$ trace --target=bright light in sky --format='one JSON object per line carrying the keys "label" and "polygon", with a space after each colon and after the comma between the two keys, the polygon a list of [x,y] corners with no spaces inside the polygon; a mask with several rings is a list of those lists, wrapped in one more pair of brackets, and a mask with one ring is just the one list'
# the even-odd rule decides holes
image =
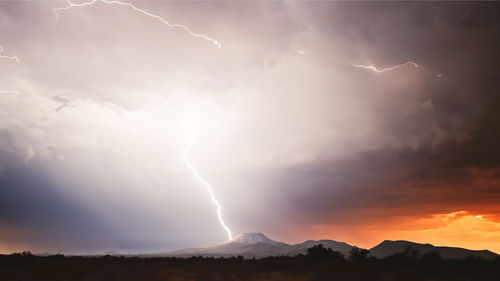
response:
{"label": "bright light in sky", "polygon": [[190,136],[194,134],[199,130],[200,126],[201,126],[200,121],[196,116],[191,116],[185,120],[184,125],[183,127],[187,134],[187,135],[191,135]]}
{"label": "bright light in sky", "polygon": [[[188,159],[188,154],[192,147],[196,139],[196,135],[200,129],[201,126],[200,109],[196,109],[196,112],[191,112],[184,122],[183,128],[189,136],[189,140],[185,150],[182,155],[184,163],[193,171],[195,177],[200,183],[206,187],[210,194],[211,199],[216,205],[218,218],[228,235],[228,239],[231,240],[232,236],[231,232],[222,219],[222,208],[215,196],[209,183],[202,178],[200,176],[196,168]],[[219,48],[223,45],[220,42],[203,34],[195,33],[188,27],[185,25],[177,24],[173,24],[166,20],[162,17],[138,8],[131,3],[116,1],[100,0],[100,2],[107,4],[115,4],[128,7],[147,16],[157,19],[162,23],[170,27],[181,28],[188,32],[191,35],[195,37],[200,37],[212,42]],[[67,0],[68,6],[60,8],[53,9],[53,13],[59,18],[59,11],[63,10],[67,10],[75,7],[79,8],[87,6],[91,6],[99,0],[94,0],[77,4],[73,3],[71,0]],[[116,148],[109,143],[108,137],[108,133],[105,134],[105,144],[116,153],[124,154],[136,152],[136,150],[130,150],[124,151]]]}
{"label": "bright light in sky", "polygon": [[210,113],[205,109],[208,104],[201,105],[200,100],[185,109],[186,112],[179,114],[183,115],[183,120],[181,120],[182,124],[182,128],[189,138],[190,138],[201,130],[205,126],[207,125],[207,118],[210,118]]}

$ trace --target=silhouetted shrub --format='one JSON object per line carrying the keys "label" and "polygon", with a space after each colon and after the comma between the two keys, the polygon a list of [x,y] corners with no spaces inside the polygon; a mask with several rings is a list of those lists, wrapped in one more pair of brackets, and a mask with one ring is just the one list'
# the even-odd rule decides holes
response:
{"label": "silhouetted shrub", "polygon": [[330,248],[326,248],[321,244],[308,248],[307,253],[308,257],[309,257],[315,260],[322,260],[320,259],[329,260],[344,260],[344,257],[342,253],[335,251]]}
{"label": "silhouetted shrub", "polygon": [[493,281],[500,280],[500,259],[488,260],[470,257],[460,260],[445,260],[436,253],[429,253],[415,259],[412,251],[408,251],[382,259],[370,258],[366,250],[354,249],[349,260],[345,260],[342,254],[319,245],[309,249],[305,255],[245,259],[241,257],[219,258],[200,257],[182,258],[145,258],[116,256],[80,257],[58,255],[45,257],[35,256],[28,252],[0,256],[0,280],[13,281],[25,281],[40,280],[61,281],[65,280],[78,281],[99,280],[116,281],[148,280],[146,281],[177,280],[181,281],[188,280],[205,281],[225,280],[244,281],[265,280],[272,281],[276,280],[283,281],[295,280],[300,281],[333,280],[352,281],[356,280],[385,281],[472,281]]}
{"label": "silhouetted shrub", "polygon": [[18,256],[29,257],[34,255],[29,251],[24,251],[22,252],[15,253],[11,254],[14,256]]}
{"label": "silhouetted shrub", "polygon": [[350,252],[349,260],[358,262],[365,261],[368,259],[369,251],[365,249],[355,248],[353,248]]}

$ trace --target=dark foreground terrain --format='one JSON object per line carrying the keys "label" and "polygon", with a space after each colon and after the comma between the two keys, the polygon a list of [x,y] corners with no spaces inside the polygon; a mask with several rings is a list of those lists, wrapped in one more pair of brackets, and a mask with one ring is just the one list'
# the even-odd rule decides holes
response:
{"label": "dark foreground terrain", "polygon": [[150,281],[159,280],[229,280],[340,280],[344,281],[355,280],[435,280],[444,281],[448,280],[495,281],[500,280],[500,259],[488,260],[470,257],[460,260],[445,260],[435,253],[421,255],[411,250],[381,259],[370,257],[368,251],[358,249],[352,250],[350,256],[347,260],[339,253],[319,246],[308,249],[308,254],[291,257],[273,257],[258,259],[245,259],[241,257],[227,258],[208,258],[196,257],[184,259],[178,258],[146,258],[107,256],[95,257],[68,257],[60,255],[44,257],[34,256],[27,252],[9,255],[0,255],[0,280],[7,281],[21,280],[28,281],[45,280],[49,281],[68,280],[74,281],[83,280],[108,280],[133,281],[144,280]]}

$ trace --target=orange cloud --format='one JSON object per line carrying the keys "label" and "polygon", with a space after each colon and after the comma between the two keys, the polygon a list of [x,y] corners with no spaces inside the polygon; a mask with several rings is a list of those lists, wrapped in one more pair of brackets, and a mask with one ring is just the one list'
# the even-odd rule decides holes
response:
{"label": "orange cloud", "polygon": [[366,248],[370,248],[385,240],[407,240],[422,243],[429,243],[439,246],[451,246],[479,250],[487,249],[500,254],[500,223],[495,215],[460,210],[448,213],[417,217],[390,217],[382,221],[371,222],[370,224],[340,225],[310,225],[300,230],[289,242],[297,242],[307,239],[331,239],[339,241],[344,241],[350,244]]}

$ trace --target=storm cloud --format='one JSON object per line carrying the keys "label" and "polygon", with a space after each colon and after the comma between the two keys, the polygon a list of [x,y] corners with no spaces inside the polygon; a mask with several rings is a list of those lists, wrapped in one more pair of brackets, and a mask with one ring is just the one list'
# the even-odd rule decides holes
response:
{"label": "storm cloud", "polygon": [[[183,163],[181,155],[188,141],[186,130],[194,123],[211,129],[201,132],[188,156],[203,177],[210,182],[223,208],[223,217],[234,233],[259,230],[281,240],[296,242],[322,235],[367,247],[381,237],[365,237],[362,230],[395,221],[409,222],[464,210],[473,214],[485,214],[484,220],[500,224],[500,147],[499,78],[500,44],[499,5],[495,3],[247,2],[132,2],[138,7],[222,42],[222,47],[124,7],[102,3],[60,11],[57,20],[51,10],[66,3],[44,2],[1,2],[0,7],[0,45],[6,54],[19,56],[21,63],[0,59],[0,224],[2,231],[0,250],[6,252],[26,249],[83,253],[110,250],[141,252],[166,250],[222,242],[225,237],[209,195]],[[381,73],[354,65],[390,67],[411,61],[417,63]],[[405,239],[400,235],[387,231],[385,239]],[[499,240],[493,240],[491,250],[500,249]],[[356,230],[347,236],[341,229]],[[444,239],[433,243],[451,243]]]}

